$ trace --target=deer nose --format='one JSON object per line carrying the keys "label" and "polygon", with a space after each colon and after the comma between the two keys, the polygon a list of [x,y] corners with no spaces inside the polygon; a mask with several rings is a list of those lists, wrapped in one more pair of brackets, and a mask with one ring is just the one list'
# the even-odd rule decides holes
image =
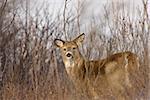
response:
{"label": "deer nose", "polygon": [[69,53],[68,52],[66,56],[68,57],[70,57],[73,56]]}

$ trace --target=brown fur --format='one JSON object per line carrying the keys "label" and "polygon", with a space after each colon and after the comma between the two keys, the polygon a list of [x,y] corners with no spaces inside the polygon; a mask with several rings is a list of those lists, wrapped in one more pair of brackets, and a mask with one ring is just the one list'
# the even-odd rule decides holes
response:
{"label": "brown fur", "polygon": [[[86,83],[94,98],[98,98],[98,94],[94,91],[94,89],[90,84],[89,80],[92,81],[93,81],[98,77],[100,76],[106,84],[108,84],[117,100],[122,100],[126,99],[122,96],[125,92],[125,87],[130,88],[132,87],[132,85],[129,78],[130,73],[134,73],[135,70],[138,69],[138,63],[137,56],[134,54],[128,51],[126,52],[117,53],[108,57],[104,59],[99,60],[95,60],[89,61],[90,60],[85,60],[79,51],[78,47],[82,42],[84,39],[84,34],[82,34],[72,41],[65,41],[57,39],[54,41],[56,45],[60,48],[62,57],[64,62],[67,73],[71,80],[76,84],[78,84],[75,86],[79,86],[79,84],[84,82]],[[71,57],[67,57],[68,52],[69,53],[71,54]]]}

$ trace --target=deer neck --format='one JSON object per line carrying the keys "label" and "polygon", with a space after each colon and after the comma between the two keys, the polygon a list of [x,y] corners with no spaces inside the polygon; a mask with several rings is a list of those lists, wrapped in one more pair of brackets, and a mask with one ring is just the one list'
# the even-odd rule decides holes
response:
{"label": "deer neck", "polygon": [[79,71],[80,71],[82,66],[83,66],[84,62],[84,58],[82,56],[80,57],[71,59],[67,59],[64,61],[66,72],[67,70],[67,74],[69,75],[69,77],[73,78],[71,77],[76,77]]}

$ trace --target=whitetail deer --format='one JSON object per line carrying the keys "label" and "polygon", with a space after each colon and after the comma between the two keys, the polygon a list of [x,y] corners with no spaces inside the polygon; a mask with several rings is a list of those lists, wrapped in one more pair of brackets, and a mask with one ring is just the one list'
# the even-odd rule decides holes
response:
{"label": "whitetail deer", "polygon": [[[132,87],[132,85],[129,78],[130,73],[134,73],[138,66],[138,62],[137,57],[136,55],[128,51],[126,52],[117,53],[106,58],[107,59],[96,60],[88,61],[90,60],[85,60],[81,53],[80,54],[79,47],[82,42],[83,42],[85,35],[84,33],[82,34],[73,40],[71,41],[64,41],[60,39],[55,39],[54,42],[56,46],[60,48],[61,54],[67,73],[71,80],[73,80],[73,83],[76,83],[77,80],[81,82],[78,83],[82,83],[83,80],[87,77],[92,80],[94,80],[97,76],[101,76],[109,85],[112,91],[118,100],[124,99],[124,97],[122,97],[122,95],[125,91],[124,87]],[[98,95],[92,90],[92,95],[97,97]],[[89,88],[92,89],[93,89],[94,88]]]}

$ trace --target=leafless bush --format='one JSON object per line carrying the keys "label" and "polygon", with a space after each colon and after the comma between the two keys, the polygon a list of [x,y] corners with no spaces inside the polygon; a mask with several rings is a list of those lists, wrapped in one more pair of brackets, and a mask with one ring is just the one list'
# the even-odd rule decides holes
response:
{"label": "leafless bush", "polygon": [[[21,4],[16,0],[5,0],[2,2],[0,2],[0,96],[0,100],[9,100],[13,99],[20,100],[24,99],[27,100],[57,100],[88,99],[88,96],[84,96],[77,93],[76,92],[73,85],[67,76],[60,56],[58,51],[53,44],[54,38],[63,38],[70,39],[77,34],[74,34],[81,31],[80,15],[82,15],[80,5],[82,2],[79,3],[77,10],[77,14],[72,14],[71,10],[67,8],[67,4],[72,1],[65,1],[64,7],[63,11],[56,15],[52,17],[53,14],[49,14],[49,12],[45,9],[43,9],[43,15],[45,16],[40,16],[39,11],[36,12],[35,16],[30,15],[30,9],[26,6],[22,16],[18,12],[21,8],[15,5],[25,5],[29,2],[26,1]],[[102,58],[117,52],[127,51],[131,51],[135,53],[139,56],[140,64],[140,71],[132,82],[135,84],[135,90],[132,94],[127,94],[128,99],[130,97],[134,100],[134,98],[148,100],[148,90],[150,89],[149,82],[149,70],[150,66],[149,61],[149,47],[148,49],[150,35],[149,34],[150,29],[149,22],[150,22],[147,10],[147,1],[143,1],[143,9],[137,9],[137,15],[133,21],[132,17],[128,16],[129,12],[123,12],[123,10],[110,9],[112,8],[120,6],[113,3],[109,5],[104,6],[104,10],[105,12],[101,19],[92,19],[96,22],[91,22],[89,26],[86,27],[87,35],[87,39],[81,50],[87,59],[95,59]],[[99,24],[96,20],[100,20]],[[107,32],[104,30],[109,30]],[[110,35],[105,35],[109,33]],[[122,8],[125,6],[121,6]]]}

